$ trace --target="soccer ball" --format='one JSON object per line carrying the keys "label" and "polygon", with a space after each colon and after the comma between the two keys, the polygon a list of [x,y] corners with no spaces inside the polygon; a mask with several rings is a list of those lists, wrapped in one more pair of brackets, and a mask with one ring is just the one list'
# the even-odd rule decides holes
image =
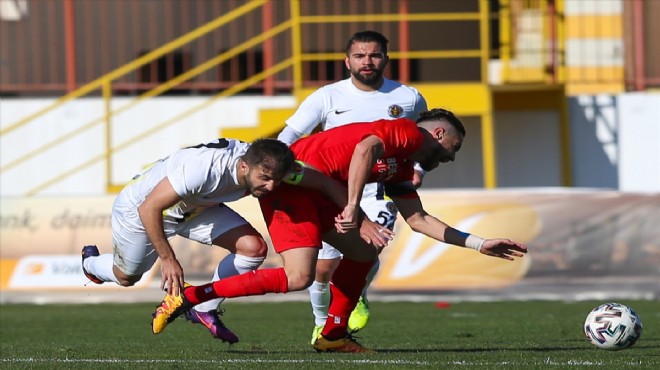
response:
{"label": "soccer ball", "polygon": [[627,348],[633,345],[640,338],[642,331],[642,326],[641,319],[633,309],[625,305],[618,303],[606,303],[600,305],[592,310],[588,315],[584,323],[584,332],[591,343],[596,346],[602,349],[613,350],[618,350]]}

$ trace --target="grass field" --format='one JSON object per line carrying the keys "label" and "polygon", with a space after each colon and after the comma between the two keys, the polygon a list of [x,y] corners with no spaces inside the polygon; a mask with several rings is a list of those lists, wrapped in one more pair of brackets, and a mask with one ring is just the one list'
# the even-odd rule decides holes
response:
{"label": "grass field", "polygon": [[314,353],[308,341],[311,330],[311,314],[307,302],[265,303],[226,303],[226,322],[241,336],[241,342],[231,346],[214,340],[201,326],[195,326],[180,319],[171,324],[166,331],[157,336],[151,334],[150,321],[154,305],[140,304],[102,305],[4,305],[0,307],[0,367],[5,369],[170,369],[245,368],[274,369],[421,369],[476,368],[483,369],[506,368],[647,368],[660,369],[660,302],[646,301],[622,301],[636,309],[642,319],[644,331],[640,341],[632,348],[615,352],[600,350],[588,343],[582,335],[582,322],[591,308],[602,302],[543,302],[456,303],[441,309],[433,303],[394,303],[372,302],[372,322],[359,336],[363,345],[378,350],[376,355]]}

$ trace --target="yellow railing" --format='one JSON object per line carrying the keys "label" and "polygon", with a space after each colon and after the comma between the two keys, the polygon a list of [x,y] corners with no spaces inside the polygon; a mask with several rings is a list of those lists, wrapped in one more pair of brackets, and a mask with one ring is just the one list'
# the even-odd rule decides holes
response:
{"label": "yellow railing", "polygon": [[[196,29],[95,80],[58,99],[51,104],[15,122],[0,130],[0,135],[6,135],[19,128],[54,110],[68,102],[87,95],[101,88],[105,110],[103,115],[56,139],[45,143],[39,147],[0,167],[0,173],[7,171],[35,157],[41,152],[50,149],[87,131],[99,124],[105,123],[106,143],[105,153],[101,156],[93,157],[73,168],[63,172],[33,188],[26,191],[26,195],[31,196],[56,183],[103,159],[107,160],[106,170],[108,191],[116,191],[116,187],[111,182],[112,163],[111,159],[112,153],[120,150],[135,142],[140,140],[154,133],[153,129],[118,146],[113,146],[110,133],[111,121],[113,117],[135,106],[146,99],[162,94],[181,83],[227,60],[256,45],[275,34],[284,31],[291,24],[283,24],[268,31],[156,87],[140,95],[130,102],[114,110],[110,109],[110,101],[112,97],[112,81],[117,79],[201,37],[254,10],[268,2],[268,0],[251,0],[244,5]],[[227,96],[229,92],[234,94],[248,87],[243,83],[222,92],[222,96]],[[158,125],[159,130],[167,126],[183,115],[179,115]],[[269,69],[277,72],[264,71],[263,75],[276,73],[283,68],[279,65]],[[208,105],[213,100],[209,101],[193,110],[187,111],[183,114],[190,114]]]}
{"label": "yellow railing", "polygon": [[[113,81],[220,27],[262,7],[269,0],[251,0],[241,6],[147,54],[58,99],[54,103],[7,126],[0,131],[3,136],[61,106],[65,103],[89,94],[100,89],[104,100],[104,114],[71,132],[64,133],[55,140],[45,143],[39,147],[0,167],[0,174],[14,168],[39,154],[77,136],[101,123],[105,124],[105,149],[102,154],[88,159],[73,168],[69,169],[26,190],[25,194],[31,196],[96,163],[106,159],[107,191],[115,192],[118,186],[112,183],[112,155],[164,129],[186,116],[205,108],[220,98],[231,96],[269,77],[289,68],[293,71],[293,90],[295,96],[303,88],[303,61],[340,60],[345,56],[341,53],[303,53],[301,25],[314,23],[420,21],[479,21],[480,45],[476,49],[445,51],[433,50],[390,52],[391,59],[479,58],[481,62],[481,81],[476,82],[485,86],[487,82],[487,70],[490,53],[489,40],[489,21],[488,0],[479,0],[479,11],[470,13],[381,14],[353,15],[305,16],[300,14],[300,0],[290,0],[290,18],[258,35],[142,94],[122,106],[112,109],[111,105]],[[119,144],[112,142],[110,133],[113,118],[147,99],[157,96],[190,79],[288,30],[292,33],[292,51],[290,57],[209,98],[205,102],[181,112],[144,132]],[[491,119],[484,116],[484,160],[486,184],[494,184],[495,169]]]}

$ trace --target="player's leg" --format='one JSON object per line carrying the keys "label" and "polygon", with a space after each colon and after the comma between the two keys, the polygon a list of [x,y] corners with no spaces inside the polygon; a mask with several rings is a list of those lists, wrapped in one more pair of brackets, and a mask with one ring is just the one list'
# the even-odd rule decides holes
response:
{"label": "player's leg", "polygon": [[314,318],[314,326],[311,339],[311,345],[315,342],[323,327],[327,318],[328,307],[330,302],[330,293],[329,284],[332,274],[337,267],[341,259],[341,253],[335,248],[324,242],[323,247],[319,252],[316,267],[316,272],[314,280],[308,289],[312,311]]}
{"label": "player's leg", "polygon": [[[330,207],[321,207],[320,202],[301,195],[299,189],[273,193],[269,201],[260,198],[261,208],[275,249],[283,258],[284,266],[280,268],[261,269],[238,275],[200,286],[185,287],[182,296],[173,298],[168,295],[154,315],[153,328],[154,333],[159,333],[179,314],[197,304],[216,298],[223,297],[227,298],[244,296],[261,295],[268,293],[285,293],[291,290],[307,289],[313,279],[318,251],[321,245],[321,232],[318,212],[327,211]],[[333,225],[333,217],[328,217],[328,225]],[[332,207],[333,216],[338,211]]]}
{"label": "player's leg", "polygon": [[[206,244],[213,244],[226,249],[231,253],[221,260],[215,270],[212,281],[215,281],[257,269],[263,262],[267,253],[267,246],[261,235],[242,217],[227,206],[223,206],[210,208],[186,222],[185,227],[178,232],[181,236]],[[200,304],[185,312],[185,318],[195,323],[204,325],[214,337],[230,343],[235,343],[239,341],[238,337],[227,327],[220,318],[224,310],[218,308],[223,299],[217,298]]]}
{"label": "player's leg", "polygon": [[[361,202],[361,207],[369,219],[391,230],[394,230],[394,225],[398,212],[393,202],[388,199],[377,199],[377,197],[364,197]],[[370,308],[367,293],[371,283],[375,277],[380,266],[380,260],[376,261],[367,275],[366,284],[355,308],[351,314],[348,323],[349,332],[356,332],[363,329],[368,323],[370,315]]]}
{"label": "player's leg", "polygon": [[270,293],[285,293],[298,290],[306,289],[312,281],[319,247],[307,247],[287,250],[281,253],[284,263],[284,267],[254,270],[243,274],[233,276],[210,283],[198,286],[186,285],[181,295],[177,296],[166,294],[165,298],[154,314],[152,324],[154,335],[162,332],[168,324],[182,314],[196,305],[217,298],[229,298],[259,295]]}
{"label": "player's leg", "polygon": [[348,319],[358,300],[366,281],[367,275],[377,257],[376,248],[367,244],[360,238],[358,230],[356,229],[344,234],[338,234],[333,230],[324,234],[324,240],[330,243],[341,251],[343,255],[338,267],[334,272],[330,288],[332,297],[326,322],[322,331],[313,346],[317,351],[348,352],[370,352],[352,338],[347,332],[347,325]]}
{"label": "player's leg", "polygon": [[305,289],[310,285],[313,279],[319,246],[311,247],[298,247],[281,250],[275,250],[282,256],[283,266],[278,268],[261,269],[219,280],[211,283],[198,286],[190,286],[184,290],[184,295],[188,303],[194,305],[216,298],[230,298],[246,296],[261,295],[269,293],[285,293],[291,291],[297,291]]}
{"label": "player's leg", "polygon": [[151,269],[157,260],[158,256],[145,233],[127,231],[122,225],[130,224],[136,221],[130,219],[132,213],[113,209],[112,222],[113,254],[100,254],[95,246],[84,246],[82,252],[82,265],[84,274],[94,282],[98,284],[105,282],[114,282],[122,286],[132,286],[140,280],[143,274]]}

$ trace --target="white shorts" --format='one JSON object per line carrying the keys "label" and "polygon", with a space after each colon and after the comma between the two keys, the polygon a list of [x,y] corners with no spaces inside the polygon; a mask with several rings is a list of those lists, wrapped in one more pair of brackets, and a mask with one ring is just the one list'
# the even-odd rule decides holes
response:
{"label": "white shorts", "polygon": [[[124,273],[131,276],[140,275],[150,270],[157,260],[158,256],[144,230],[137,230],[134,225],[141,225],[136,209],[122,209],[115,206],[112,213],[112,225],[114,260],[114,264]],[[166,238],[170,239],[177,235],[196,241],[203,244],[211,245],[216,238],[230,230],[248,223],[245,219],[226,205],[222,204],[216,207],[208,208],[197,215],[185,221],[177,223],[164,221]]]}
{"label": "white shorts", "polygon": [[[370,220],[390,229],[393,230],[395,222],[398,212],[393,202],[389,199],[379,200],[372,198],[363,198],[360,203],[362,209]],[[323,242],[322,249],[319,250],[318,259],[336,259],[342,256],[341,252],[326,242]]]}

